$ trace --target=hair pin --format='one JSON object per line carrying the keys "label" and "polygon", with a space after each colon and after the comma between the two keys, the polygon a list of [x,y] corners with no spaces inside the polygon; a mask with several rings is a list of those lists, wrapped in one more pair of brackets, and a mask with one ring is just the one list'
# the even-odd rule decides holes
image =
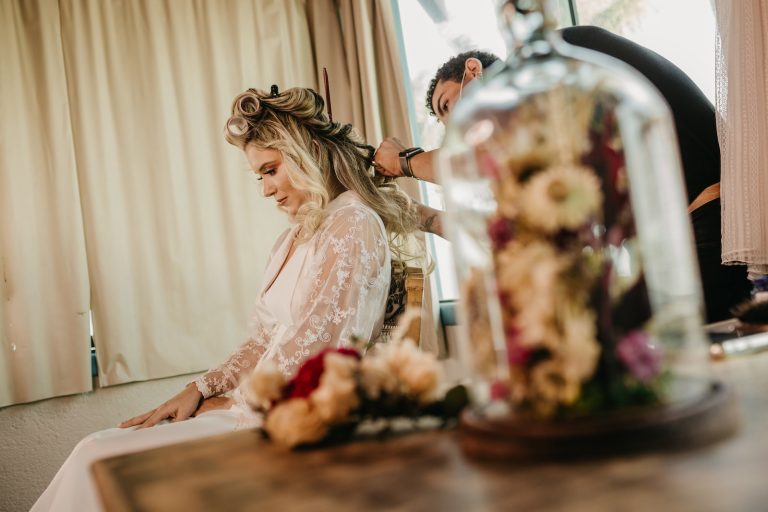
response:
{"label": "hair pin", "polygon": [[323,69],[323,74],[326,102],[328,116],[330,122],[333,122],[331,101],[330,92],[329,82],[327,70],[324,66]]}
{"label": "hair pin", "polygon": [[276,84],[272,84],[274,85],[271,85],[270,93],[270,97],[277,97],[279,94],[278,87]]}

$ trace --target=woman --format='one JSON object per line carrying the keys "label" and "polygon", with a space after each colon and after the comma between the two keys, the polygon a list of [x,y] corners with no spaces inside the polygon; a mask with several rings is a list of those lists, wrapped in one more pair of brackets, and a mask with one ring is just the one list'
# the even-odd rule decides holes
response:
{"label": "woman", "polygon": [[[406,195],[388,178],[377,177],[369,170],[374,148],[363,144],[349,126],[331,122],[323,112],[324,104],[319,95],[310,89],[294,88],[279,94],[274,85],[270,94],[250,89],[236,98],[225,131],[227,140],[244,151],[250,166],[262,182],[264,195],[273,199],[295,224],[274,244],[245,343],[221,365],[208,371],[159,407],[121,423],[121,428],[94,433],[79,443],[32,510],[76,510],[99,509],[99,501],[89,473],[89,464],[98,459],[258,425],[260,418],[246,407],[236,388],[245,373],[270,360],[289,377],[303,361],[324,348],[346,344],[352,336],[374,340],[382,326],[390,280],[391,258],[403,259],[405,242],[417,223],[415,209]],[[214,403],[213,398],[233,391],[231,399]],[[142,430],[169,419],[173,421],[148,430]],[[194,420],[178,423],[198,413]]]}

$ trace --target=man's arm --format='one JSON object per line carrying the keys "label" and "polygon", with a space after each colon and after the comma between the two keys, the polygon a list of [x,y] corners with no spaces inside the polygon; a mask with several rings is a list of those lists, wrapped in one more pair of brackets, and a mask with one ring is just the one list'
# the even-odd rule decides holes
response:
{"label": "man's arm", "polygon": [[417,208],[419,216],[419,228],[421,231],[431,233],[444,238],[442,223],[442,211],[435,209],[419,203],[417,203]]}

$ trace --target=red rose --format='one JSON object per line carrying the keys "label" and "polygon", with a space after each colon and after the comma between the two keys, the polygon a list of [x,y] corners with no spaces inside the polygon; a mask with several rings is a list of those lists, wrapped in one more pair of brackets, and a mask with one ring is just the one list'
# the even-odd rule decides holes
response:
{"label": "red rose", "polygon": [[351,357],[360,358],[359,353],[353,349],[343,348],[338,349],[326,349],[314,356],[306,360],[300,367],[295,377],[287,384],[283,390],[283,399],[298,398],[307,398],[319,385],[322,374],[324,370],[324,361],[325,355],[332,352]]}

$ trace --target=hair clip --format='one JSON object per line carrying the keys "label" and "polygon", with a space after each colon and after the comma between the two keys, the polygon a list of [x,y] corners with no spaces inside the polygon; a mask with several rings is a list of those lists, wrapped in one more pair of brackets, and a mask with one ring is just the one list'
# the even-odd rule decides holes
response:
{"label": "hair clip", "polygon": [[270,97],[277,97],[279,94],[278,90],[278,86],[275,84],[274,83],[271,87],[270,92]]}
{"label": "hair clip", "polygon": [[330,92],[329,82],[327,70],[324,66],[323,68],[323,77],[325,92],[325,96],[327,110],[329,121],[333,122],[331,101]]}

